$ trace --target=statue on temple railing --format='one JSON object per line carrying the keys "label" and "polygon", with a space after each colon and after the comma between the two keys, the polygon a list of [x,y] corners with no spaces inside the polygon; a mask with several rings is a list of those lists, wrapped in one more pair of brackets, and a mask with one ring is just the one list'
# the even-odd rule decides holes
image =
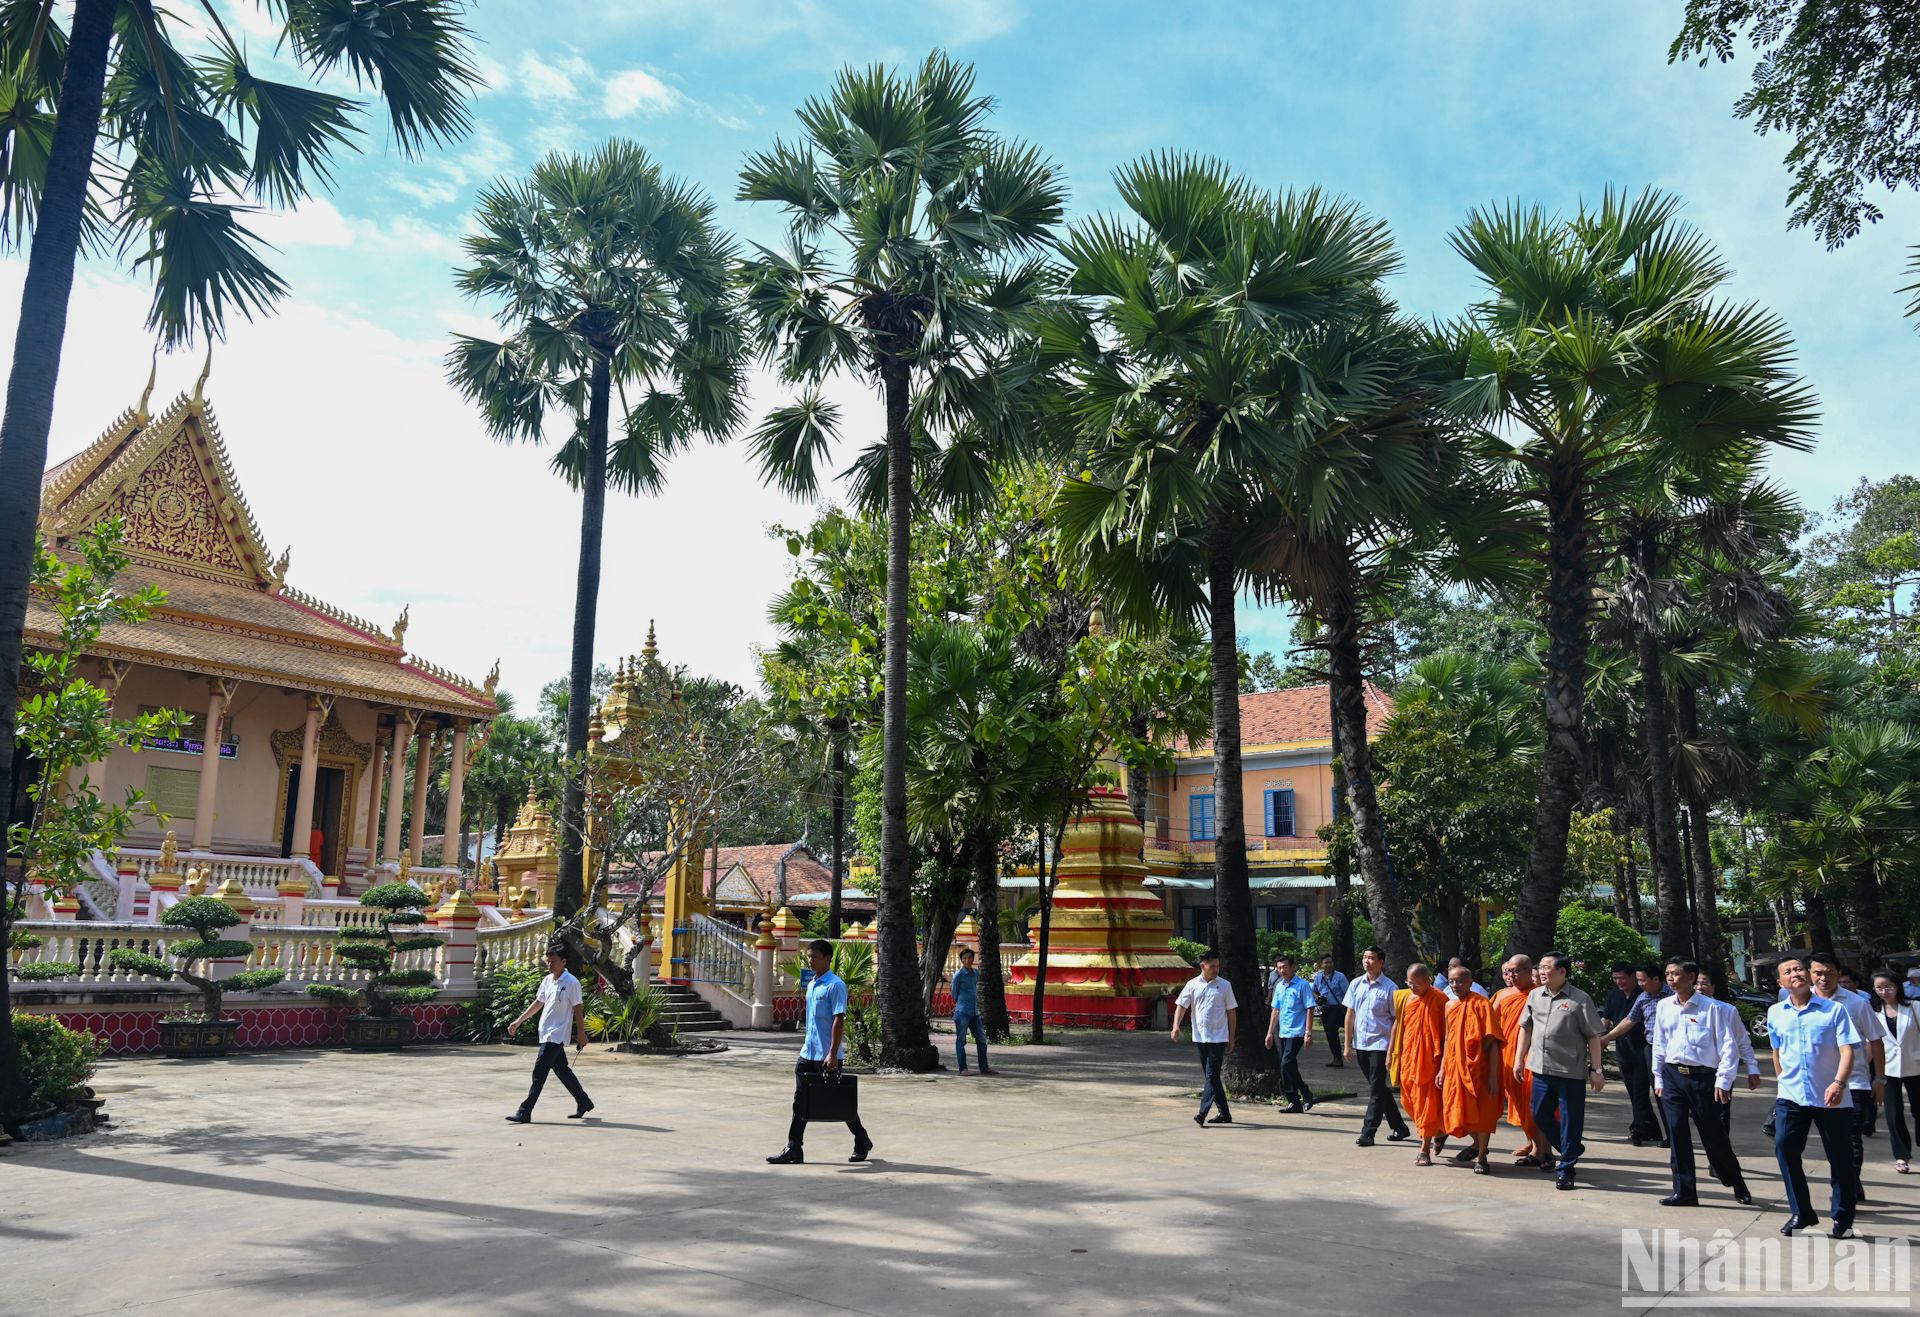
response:
{"label": "statue on temple railing", "polygon": [[175,831],[168,829],[163,839],[157,863],[157,871],[164,873],[174,873],[177,860],[178,845]]}
{"label": "statue on temple railing", "polygon": [[182,890],[184,896],[189,897],[205,895],[211,871],[205,866],[189,866]]}

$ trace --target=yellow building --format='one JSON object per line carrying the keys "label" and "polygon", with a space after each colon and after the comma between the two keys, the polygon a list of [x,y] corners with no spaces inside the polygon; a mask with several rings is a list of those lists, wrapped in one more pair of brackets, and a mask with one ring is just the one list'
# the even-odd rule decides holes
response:
{"label": "yellow building", "polygon": [[[56,552],[77,533],[107,517],[122,517],[131,562],[119,583],[126,588],[160,586],[168,597],[149,622],[110,625],[90,652],[93,679],[110,693],[120,717],[157,707],[183,710],[193,721],[177,738],[115,753],[87,770],[110,800],[132,785],[145,791],[172,821],[145,820],[127,845],[155,849],[169,827],[198,854],[307,857],[355,891],[378,861],[397,862],[405,849],[418,864],[429,774],[419,774],[412,793],[412,835],[402,836],[406,762],[430,763],[439,746],[451,743],[452,767],[445,833],[459,835],[464,772],[496,708],[493,677],[478,686],[405,651],[406,612],[384,629],[314,598],[286,583],[290,552],[271,553],[242,493],[213,414],[201,395],[205,374],[193,392],[152,417],[145,396],[84,451],[50,469],[43,480],[39,529]],[[58,622],[48,600],[30,601],[26,633],[28,649],[55,642]]]}

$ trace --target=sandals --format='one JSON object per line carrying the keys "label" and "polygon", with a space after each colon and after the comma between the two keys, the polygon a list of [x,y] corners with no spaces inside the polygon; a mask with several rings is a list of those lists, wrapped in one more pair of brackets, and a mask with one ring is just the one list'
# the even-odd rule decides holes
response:
{"label": "sandals", "polygon": [[1908,1160],[1904,1159],[1899,1159],[1895,1161],[1895,1172],[1901,1174],[1910,1174],[1910,1166]]}
{"label": "sandals", "polygon": [[1515,1158],[1513,1164],[1519,1167],[1537,1167],[1542,1164],[1537,1157],[1531,1154],[1525,1154]]}
{"label": "sandals", "polygon": [[1423,1151],[1416,1155],[1415,1166],[1433,1166],[1433,1160],[1427,1152]]}
{"label": "sandals", "polygon": [[1485,1158],[1480,1158],[1475,1161],[1473,1168],[1474,1173],[1480,1175],[1491,1175],[1491,1167],[1489,1161]]}

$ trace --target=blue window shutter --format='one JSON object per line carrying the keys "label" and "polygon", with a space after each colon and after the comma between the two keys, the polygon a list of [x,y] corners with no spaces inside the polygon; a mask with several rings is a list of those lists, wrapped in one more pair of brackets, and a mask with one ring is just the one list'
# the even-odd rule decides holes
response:
{"label": "blue window shutter", "polygon": [[1278,835],[1276,831],[1276,792],[1272,790],[1267,790],[1264,797],[1265,811],[1265,835],[1270,836]]}

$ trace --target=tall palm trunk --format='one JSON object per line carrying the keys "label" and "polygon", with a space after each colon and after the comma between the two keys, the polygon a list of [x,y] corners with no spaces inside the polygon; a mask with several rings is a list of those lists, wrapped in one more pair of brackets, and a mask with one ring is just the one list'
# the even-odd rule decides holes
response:
{"label": "tall palm trunk", "polygon": [[1548,640],[1545,662],[1545,703],[1546,737],[1527,868],[1505,954],[1539,955],[1552,948],[1565,876],[1570,820],[1578,797],[1592,601],[1587,493],[1578,471],[1555,471],[1546,488],[1546,581],[1543,618]]}
{"label": "tall palm trunk", "polygon": [[[555,920],[566,920],[581,908],[585,893],[581,845],[585,822],[585,759],[590,719],[593,711],[592,676],[605,514],[611,385],[609,356],[596,350],[591,373],[587,437],[582,474],[582,511],[569,682],[566,753],[567,767],[563,785],[560,849],[555,895]],[[670,976],[672,967],[662,967]]]}
{"label": "tall palm trunk", "polygon": [[1034,977],[1029,1038],[1031,1045],[1044,1043],[1045,1011],[1045,994],[1050,946],[1053,877],[1057,870],[1057,862],[1051,862],[1046,826],[1042,824],[1038,829],[1037,843],[1040,922],[1036,952],[1036,968]]}
{"label": "tall palm trunk", "polygon": [[[1718,884],[1711,853],[1710,821],[1707,802],[1695,783],[1689,780],[1683,794],[1689,821],[1689,837],[1693,861],[1694,898],[1693,903],[1697,961],[1724,971],[1728,962],[1728,953],[1718,907]],[[1700,736],[1697,691],[1689,684],[1683,680],[1675,686],[1675,703],[1681,735],[1691,742]]]}
{"label": "tall palm trunk", "polygon": [[844,719],[834,719],[830,725],[831,749],[830,775],[831,857],[831,879],[827,937],[838,940],[841,929],[843,894],[843,876],[845,869],[845,826],[847,767]]}
{"label": "tall palm trunk", "polygon": [[1806,927],[1812,950],[1833,950],[1836,945],[1829,904],[1823,893],[1811,892],[1805,897]]}
{"label": "tall palm trunk", "polygon": [[[1343,858],[1329,865],[1334,882],[1332,952],[1337,970],[1350,976],[1357,971],[1351,892],[1351,875]],[[1329,723],[1332,746],[1332,816],[1336,822],[1348,813],[1344,761],[1337,709],[1337,697],[1333,684],[1329,682]]]}
{"label": "tall palm trunk", "polygon": [[1242,777],[1236,606],[1238,568],[1233,520],[1224,508],[1216,513],[1208,537],[1208,588],[1212,679],[1215,831],[1214,850],[1215,942],[1238,1003],[1236,1045],[1228,1061],[1234,1087],[1244,1091],[1270,1083],[1277,1059],[1264,1046],[1267,1012],[1259,967],[1246,847]]}
{"label": "tall palm trunk", "polygon": [[919,979],[908,850],[906,785],[908,728],[906,711],[910,581],[910,535],[913,499],[908,367],[897,357],[888,359],[882,373],[885,397],[888,453],[887,558],[883,708],[882,825],[876,959],[877,996],[882,1016],[881,1063],[920,1073],[938,1068],[938,1054],[931,1042]]}
{"label": "tall palm trunk", "polygon": [[[1650,835],[1661,955],[1691,957],[1695,943],[1688,916],[1672,749],[1671,717],[1662,664],[1662,650],[1655,618],[1641,618],[1637,638],[1637,652],[1642,691],[1642,717]],[[1643,586],[1650,591],[1654,583],[1651,545],[1637,551]]]}
{"label": "tall palm trunk", "polygon": [[1358,614],[1347,599],[1336,599],[1328,606],[1325,623],[1330,685],[1358,861],[1375,935],[1386,956],[1389,976],[1403,976],[1408,965],[1419,959],[1407,914],[1400,903],[1391,872],[1384,830],[1384,817],[1378,805],[1368,736]]}
{"label": "tall palm trunk", "polygon": [[[11,802],[21,663],[40,493],[85,203],[100,126],[108,57],[118,0],[77,0],[70,25],[55,124],[30,247],[0,435],[0,802]],[[8,975],[0,969],[0,1122],[12,1126],[26,1109],[13,1030]],[[4,855],[0,855],[0,948],[10,936]]]}
{"label": "tall palm trunk", "polygon": [[980,1008],[984,1027],[992,1040],[1001,1041],[1010,1036],[1011,1024],[1006,998],[1004,969],[1000,933],[999,841],[990,831],[981,828],[972,840],[973,887],[974,905],[979,930],[978,961]]}
{"label": "tall palm trunk", "polygon": [[1884,951],[1889,950],[1883,918],[1883,903],[1877,863],[1870,859],[1855,869],[1848,886],[1849,902],[1853,909],[1856,933],[1859,946],[1859,963],[1866,966],[1879,966]]}

